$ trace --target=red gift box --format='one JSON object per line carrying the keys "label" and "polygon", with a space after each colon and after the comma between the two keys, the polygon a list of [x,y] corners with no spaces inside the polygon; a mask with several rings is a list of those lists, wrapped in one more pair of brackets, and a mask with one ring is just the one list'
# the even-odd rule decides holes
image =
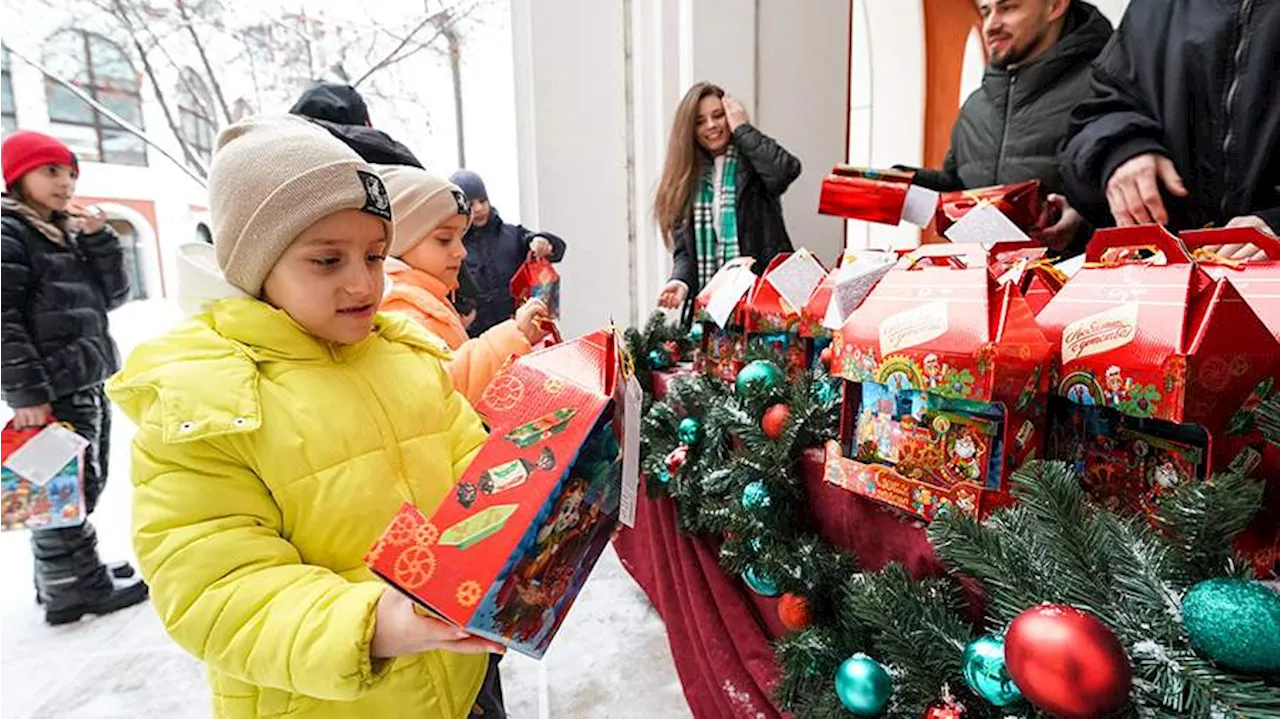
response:
{"label": "red gift box", "polygon": [[490,426],[490,436],[447,499],[428,516],[406,503],[365,558],[372,571],[445,620],[538,659],[545,652],[609,538],[618,517],[624,479],[617,436],[624,422],[640,421],[638,417],[623,417],[624,365],[620,352],[623,342],[609,329],[530,354],[509,364],[486,389],[477,408]]}
{"label": "red gift box", "polygon": [[[1275,388],[1280,377],[1280,344],[1228,280],[1216,279],[1190,259],[1179,240],[1157,225],[1098,230],[1087,248],[1086,263],[1037,316],[1046,335],[1061,351],[1054,372],[1054,391],[1081,408],[1055,412],[1053,456],[1075,462],[1078,472],[1096,495],[1142,510],[1167,488],[1226,468],[1239,457],[1247,470],[1271,480],[1269,506],[1274,511],[1280,485],[1280,456],[1253,428],[1252,409]],[[1276,519],[1267,516],[1262,534],[1250,529],[1245,540],[1261,568],[1275,560]],[[1142,251],[1155,251],[1154,257],[1141,258]]]}
{"label": "red gift box", "polygon": [[1030,236],[1036,233],[1044,207],[1038,179],[1019,183],[944,193],[940,196],[937,208],[935,230],[940,234],[944,234],[956,222],[980,203],[990,204],[1006,216],[1025,233]]}
{"label": "red gift box", "polygon": [[541,299],[546,303],[552,318],[559,318],[560,277],[552,262],[545,258],[534,258],[530,256],[514,274],[509,285],[511,294],[518,306],[532,298]]}
{"label": "red gift box", "polygon": [[1046,259],[1048,249],[1037,242],[1032,241],[1016,242],[997,242],[990,249],[990,270],[999,282],[1012,282],[1019,287],[1033,312],[1038,314],[1067,281],[1067,276]]}
{"label": "red gift box", "polygon": [[[804,248],[794,253],[782,253],[776,256],[755,283],[744,304],[744,322],[748,343],[770,345],[786,359],[787,368],[793,376],[810,367],[813,344],[800,335],[804,307],[828,274],[819,260]],[[794,304],[786,299],[786,293],[792,293]]]}
{"label": "red gift box", "polygon": [[838,164],[823,181],[820,194],[819,213],[847,218],[893,225],[897,225],[901,220],[914,173],[894,170],[875,170]]}
{"label": "red gift box", "polygon": [[753,282],[736,300],[723,326],[714,321],[708,311],[714,297],[723,292],[729,291],[737,273],[749,272],[754,260],[748,257],[740,257],[725,264],[700,291],[694,302],[694,321],[702,327],[702,334],[694,361],[695,370],[701,373],[720,377],[732,383],[745,364],[747,341],[745,326],[747,299],[758,278],[752,273]]}
{"label": "red gift box", "polygon": [[[1280,241],[1253,228],[1221,228],[1180,232],[1180,237],[1193,256],[1212,277],[1227,277],[1276,337],[1280,340]],[[1225,258],[1208,248],[1217,246],[1250,243],[1267,255],[1265,259],[1243,262]]]}
{"label": "red gift box", "polygon": [[[66,426],[55,423],[42,428],[15,429],[11,421],[0,433],[0,498],[0,527],[5,531],[27,529],[53,529],[77,526],[83,523],[87,514],[83,484],[84,447],[87,443]],[[24,461],[16,454],[24,447],[41,455],[38,462]],[[60,462],[60,466],[50,474],[49,461]],[[45,440],[51,440],[56,446],[50,446]]]}
{"label": "red gift box", "polygon": [[1037,425],[1044,408],[1051,348],[1016,285],[997,283],[988,271],[985,252],[978,246],[943,244],[923,246],[904,257],[879,283],[848,319],[834,345],[833,372],[845,380],[840,442],[827,443],[827,481],[928,520],[942,512],[957,510],[980,516],[1011,501],[1007,476],[1025,461],[1038,455],[1044,437]]}

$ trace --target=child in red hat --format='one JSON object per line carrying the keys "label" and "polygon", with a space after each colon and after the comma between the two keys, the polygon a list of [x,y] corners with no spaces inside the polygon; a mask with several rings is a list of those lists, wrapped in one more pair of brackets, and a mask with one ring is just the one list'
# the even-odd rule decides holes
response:
{"label": "child in red hat", "polygon": [[[107,312],[128,300],[130,287],[120,243],[101,210],[90,212],[71,205],[79,172],[76,156],[59,140],[33,131],[15,133],[0,144],[0,163],[6,188],[1,207],[3,260],[0,287],[2,298],[4,363],[0,375],[0,397],[15,410],[15,428],[41,427],[53,421],[66,422],[89,441],[84,470],[86,507],[91,513],[106,482],[111,416],[102,383],[118,369],[117,351],[108,331]],[[147,600],[147,587],[125,562],[106,567],[97,556],[95,529],[87,522],[78,527],[32,531],[38,601],[43,601],[49,624],[72,623],[86,614],[106,614]]]}

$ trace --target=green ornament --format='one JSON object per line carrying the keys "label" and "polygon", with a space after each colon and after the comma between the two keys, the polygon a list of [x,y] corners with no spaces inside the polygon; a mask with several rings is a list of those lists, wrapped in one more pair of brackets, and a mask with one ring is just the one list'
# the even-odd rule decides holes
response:
{"label": "green ornament", "polygon": [[766,360],[756,360],[746,365],[736,377],[735,388],[736,395],[740,398],[745,398],[750,392],[773,389],[783,380],[783,372],[774,364]]}
{"label": "green ornament", "polygon": [[835,691],[843,706],[857,716],[872,717],[880,715],[886,707],[893,691],[891,678],[885,669],[875,660],[863,653],[857,653],[842,663],[837,671],[835,678]]}
{"label": "green ornament", "polygon": [[744,508],[748,510],[755,510],[769,507],[771,503],[771,498],[767,489],[762,481],[756,480],[747,485],[744,489],[742,494],[741,503]]}
{"label": "green ornament", "polygon": [[1258,581],[1224,577],[1202,581],[1191,588],[1183,598],[1182,609],[1183,624],[1195,649],[1225,668],[1248,673],[1274,673],[1280,671],[1280,595]]}
{"label": "green ornament", "polygon": [[699,344],[703,337],[704,329],[701,323],[694,323],[692,326],[688,334],[689,341],[695,344]]}
{"label": "green ornament", "polygon": [[651,369],[659,370],[668,369],[671,365],[671,359],[662,349],[653,349],[648,354],[648,363]]}
{"label": "green ornament", "polygon": [[762,596],[769,597],[776,597],[779,592],[775,582],[769,575],[762,571],[756,571],[756,567],[749,567],[743,574],[743,580],[754,592]]}
{"label": "green ornament", "polygon": [[692,446],[698,443],[702,436],[702,425],[700,420],[694,417],[686,417],[679,422],[677,429],[677,437],[682,444]]}
{"label": "green ornament", "polygon": [[965,681],[974,692],[993,705],[999,707],[1004,707],[1016,701],[1021,697],[1021,693],[1009,674],[1006,664],[1003,638],[991,634],[977,639],[969,643],[964,650],[962,664]]}

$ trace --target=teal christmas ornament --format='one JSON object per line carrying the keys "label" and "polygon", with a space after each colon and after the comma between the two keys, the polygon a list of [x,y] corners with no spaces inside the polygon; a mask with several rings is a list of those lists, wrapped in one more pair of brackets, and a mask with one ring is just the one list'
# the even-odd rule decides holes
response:
{"label": "teal christmas ornament", "polygon": [[839,384],[840,380],[834,378],[816,379],[813,390],[814,395],[819,402],[824,405],[835,404],[840,398],[840,388]]}
{"label": "teal christmas ornament", "polygon": [[766,360],[755,360],[744,367],[737,375],[735,385],[736,395],[740,398],[744,398],[752,391],[768,390],[777,386],[783,377],[782,371],[774,364]]}
{"label": "teal christmas ornament", "polygon": [[835,678],[835,691],[844,707],[857,716],[872,717],[880,715],[887,705],[893,690],[891,678],[885,669],[875,660],[863,653],[857,653],[843,662],[838,669]]}
{"label": "teal christmas ornament", "polygon": [[699,419],[692,417],[686,417],[679,422],[677,429],[677,437],[682,444],[692,446],[698,443],[702,436],[702,425]]}
{"label": "teal christmas ornament", "polygon": [[744,489],[741,500],[742,505],[745,509],[754,510],[766,508],[770,506],[771,502],[771,498],[767,489],[762,481],[756,480],[747,485]]}
{"label": "teal christmas ornament", "polygon": [[1186,592],[1182,605],[1183,623],[1193,647],[1222,667],[1241,672],[1262,674],[1280,672],[1280,594],[1259,582],[1243,579],[1223,577],[1202,581]]}
{"label": "teal christmas ornament", "polygon": [[659,349],[653,349],[648,354],[648,363],[651,369],[659,370],[668,369],[671,365],[671,359],[666,353]]}
{"label": "teal christmas ornament", "polygon": [[756,593],[762,596],[769,597],[777,596],[779,592],[775,582],[769,575],[762,571],[757,571],[755,567],[749,567],[742,575],[745,583]]}
{"label": "teal christmas ornament", "polygon": [[968,644],[963,652],[962,665],[965,681],[973,691],[994,706],[1003,707],[1015,702],[1021,697],[1021,693],[1009,674],[1006,664],[1003,638],[992,635],[977,638]]}
{"label": "teal christmas ornament", "polygon": [[661,484],[668,484],[672,478],[671,472],[666,468],[660,468],[656,473],[656,477]]}
{"label": "teal christmas ornament", "polygon": [[691,343],[698,344],[700,343],[703,337],[704,329],[701,323],[694,323],[688,333],[688,338]]}

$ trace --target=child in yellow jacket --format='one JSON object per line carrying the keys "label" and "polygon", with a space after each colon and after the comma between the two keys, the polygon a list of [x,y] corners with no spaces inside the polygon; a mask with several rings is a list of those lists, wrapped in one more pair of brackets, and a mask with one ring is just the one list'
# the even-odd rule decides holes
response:
{"label": "child in yellow jacket", "polygon": [[[134,545],[156,609],[173,640],[207,664],[216,717],[460,717],[475,714],[482,686],[496,681],[488,656],[497,646],[414,611],[411,601],[376,578],[362,560],[404,500],[433,512],[486,439],[478,417],[453,386],[442,363],[449,355],[436,339],[405,318],[377,314],[384,284],[383,259],[393,237],[391,205],[377,172],[330,134],[295,117],[255,117],[230,126],[219,137],[209,180],[217,268],[184,261],[182,271],[198,275],[183,284],[204,293],[199,313],[166,335],[138,347],[108,386],[109,395],[139,427],[133,445]],[[502,716],[500,707],[482,707],[479,716]]]}
{"label": "child in yellow jacket", "polygon": [[470,206],[458,187],[421,169],[407,166],[378,166],[390,196],[395,220],[395,236],[387,266],[392,285],[381,306],[384,311],[405,313],[443,339],[455,353],[448,366],[455,388],[474,404],[510,355],[525,355],[546,336],[551,316],[542,300],[532,300],[521,307],[514,318],[495,326],[477,338],[469,339],[461,317],[449,300],[449,294],[457,289],[459,273],[467,254],[462,240],[469,226]]}

